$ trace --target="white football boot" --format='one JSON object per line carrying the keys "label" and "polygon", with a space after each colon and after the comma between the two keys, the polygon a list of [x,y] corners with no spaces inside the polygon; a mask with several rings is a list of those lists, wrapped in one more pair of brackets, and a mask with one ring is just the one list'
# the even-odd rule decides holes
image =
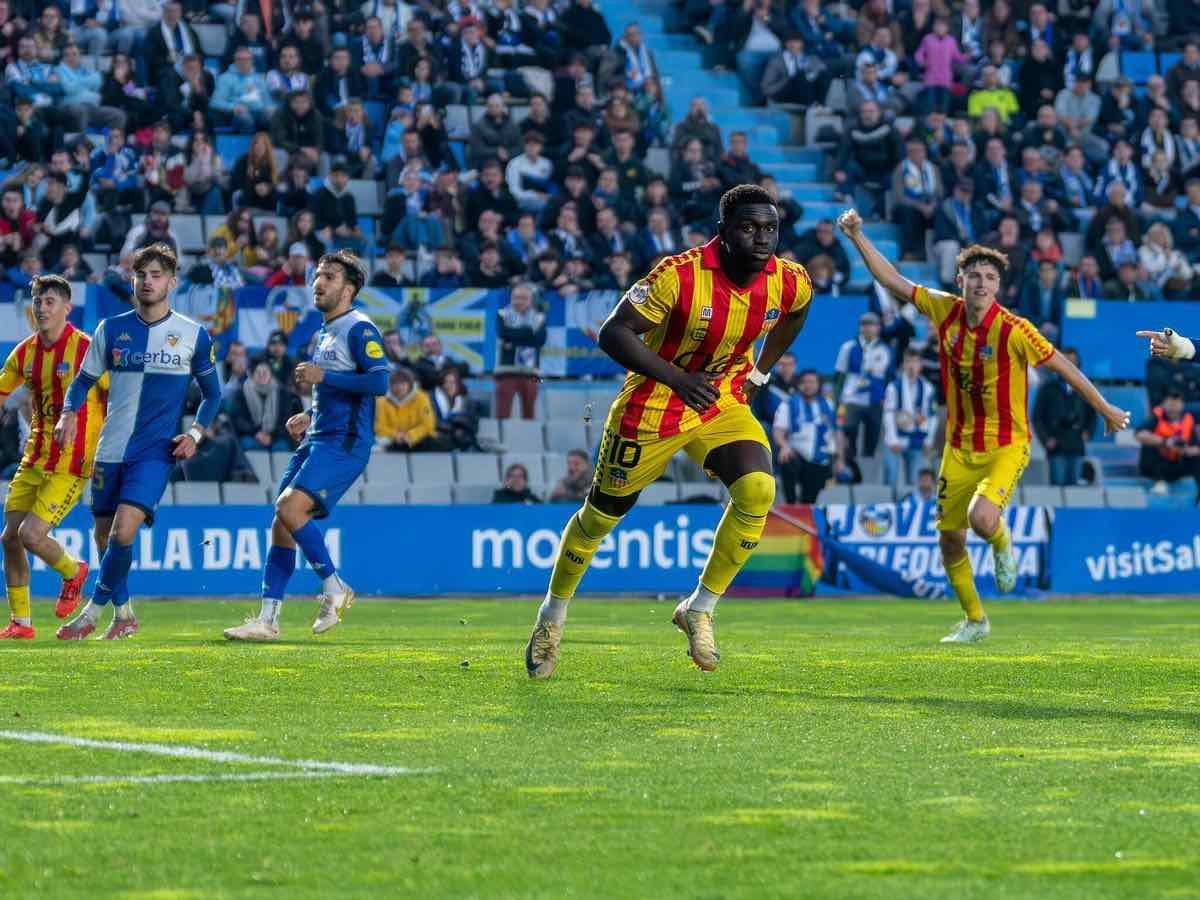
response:
{"label": "white football boot", "polygon": [[278,640],[280,632],[278,626],[265,621],[258,617],[248,617],[242,625],[224,629],[223,634],[226,639],[236,641],[261,642],[269,642]]}
{"label": "white football boot", "polygon": [[994,553],[994,575],[997,586],[1001,593],[1009,593],[1015,588],[1018,572],[1017,562],[1011,546],[1004,553]]}
{"label": "white football boot", "polygon": [[339,624],[345,611],[350,608],[355,598],[355,592],[343,580],[342,584],[343,590],[339,592],[323,593],[317,597],[320,605],[318,615],[312,626],[313,633],[319,635],[327,632]]}
{"label": "white football boot", "polygon": [[976,621],[965,618],[959,622],[951,632],[941,639],[940,643],[974,643],[982,640],[990,634],[990,624],[986,615],[982,620]]}

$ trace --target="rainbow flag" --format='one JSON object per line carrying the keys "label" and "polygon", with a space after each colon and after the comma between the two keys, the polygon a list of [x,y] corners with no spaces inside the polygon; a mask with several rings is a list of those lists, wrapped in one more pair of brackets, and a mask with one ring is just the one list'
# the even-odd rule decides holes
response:
{"label": "rainbow flag", "polygon": [[759,545],[732,585],[729,593],[736,596],[764,596],[801,597],[812,596],[823,571],[823,559],[820,535],[822,528],[817,521],[818,509],[805,505],[783,505],[772,510]]}

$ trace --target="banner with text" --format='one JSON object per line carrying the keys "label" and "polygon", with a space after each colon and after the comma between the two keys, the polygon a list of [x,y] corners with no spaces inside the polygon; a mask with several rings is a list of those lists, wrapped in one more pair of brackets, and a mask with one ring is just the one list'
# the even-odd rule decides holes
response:
{"label": "banner with text", "polygon": [[[361,595],[540,594],[545,591],[563,525],[575,509],[570,505],[498,506],[343,506],[326,523],[326,539],[336,566]],[[134,545],[134,566],[129,583],[133,596],[258,595],[269,536],[271,509],[265,506],[167,506],[159,509],[154,527],[141,530]],[[709,552],[722,507],[714,504],[635,508],[602,543],[580,588],[584,593],[683,594],[692,588]],[[54,533],[72,555],[86,554],[96,572],[99,562],[92,538],[91,513],[77,507]],[[57,594],[60,579],[38,560],[33,567],[33,592],[39,596]],[[289,588],[296,594],[315,594],[319,583],[311,572],[297,572]]]}
{"label": "banner with text", "polygon": [[1089,509],[1060,509],[1056,516],[1051,551],[1051,576],[1055,591],[1062,593],[1173,593],[1200,594],[1200,518],[1192,510],[1106,510],[1099,516]]}
{"label": "banner with text", "polygon": [[[939,553],[935,503],[902,502],[867,505],[831,505],[823,507],[825,522],[825,582],[821,585],[861,593],[886,593],[899,596],[938,598],[952,596]],[[1031,594],[1048,587],[1046,559],[1049,542],[1048,511],[1038,506],[1009,507],[1006,515],[1018,564],[1017,594]],[[995,594],[993,553],[988,545],[969,531],[968,553],[981,595]]]}

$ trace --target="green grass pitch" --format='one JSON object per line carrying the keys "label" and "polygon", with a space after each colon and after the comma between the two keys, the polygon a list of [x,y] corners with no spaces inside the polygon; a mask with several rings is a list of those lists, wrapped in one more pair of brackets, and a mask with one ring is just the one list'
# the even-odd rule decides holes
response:
{"label": "green grass pitch", "polygon": [[[671,603],[579,600],[572,609],[558,674],[546,683],[526,679],[521,655],[536,603],[507,601],[359,602],[340,628],[320,640],[308,634],[314,603],[288,601],[283,642],[271,646],[229,645],[219,635],[254,604],[226,602],[141,603],[142,634],[122,644],[63,645],[53,639],[49,603],[35,606],[38,641],[0,646],[0,896],[171,898],[271,897],[754,898],[1200,898],[1200,665],[1200,615],[1192,602],[992,602],[993,638],[975,648],[937,645],[957,616],[952,605],[877,601],[725,602],[717,621],[724,668],[705,676],[685,658],[683,637],[670,626]],[[309,779],[293,760],[368,764],[428,771],[390,776],[345,774]],[[93,740],[167,745],[166,752],[26,742],[29,731]],[[193,748],[283,760],[262,762],[182,756]]]}

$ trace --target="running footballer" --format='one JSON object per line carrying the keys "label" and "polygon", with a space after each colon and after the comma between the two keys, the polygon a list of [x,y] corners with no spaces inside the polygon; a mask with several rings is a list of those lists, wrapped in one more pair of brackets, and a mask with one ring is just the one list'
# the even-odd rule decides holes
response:
{"label": "running footballer", "polygon": [[[781,355],[790,347],[807,318],[812,290],[804,267],[775,256],[780,218],[770,194],[755,185],[739,185],[720,198],[718,235],[705,245],[664,259],[628,290],[601,329],[598,341],[605,352],[629,371],[625,383],[608,414],[592,488],[581,509],[570,518],[563,533],[547,593],[525,653],[529,677],[545,678],[554,673],[568,605],[599,546],[634,504],[640,491],[659,478],[680,449],[727,486],[731,498],[714,536],[712,548],[694,591],[676,608],[673,621],[688,638],[690,658],[704,671],[715,670],[719,661],[711,617],[716,604],[757,545],[775,495],[769,439],[747,405]],[[752,357],[755,342],[767,335],[756,364]]]}
{"label": "running footballer", "polygon": [[1003,592],[1011,591],[1016,584],[1017,567],[1003,513],[1029,460],[1031,431],[1027,416],[1027,367],[1045,366],[1065,379],[1097,412],[1113,432],[1129,425],[1129,413],[1106,401],[1086,376],[1046,340],[1030,322],[1003,307],[996,299],[1008,260],[1002,252],[975,244],[958,254],[956,281],[960,297],[912,284],[878,251],[863,232],[861,218],[854,209],[840,215],[838,224],[859,252],[875,280],[900,302],[911,302],[934,324],[947,408],[946,440],[938,483],[938,517],[939,543],[948,579],[966,616],[942,641],[948,643],[972,643],[990,634],[990,625],[978,595],[966,547],[967,526],[993,547],[997,587]]}

